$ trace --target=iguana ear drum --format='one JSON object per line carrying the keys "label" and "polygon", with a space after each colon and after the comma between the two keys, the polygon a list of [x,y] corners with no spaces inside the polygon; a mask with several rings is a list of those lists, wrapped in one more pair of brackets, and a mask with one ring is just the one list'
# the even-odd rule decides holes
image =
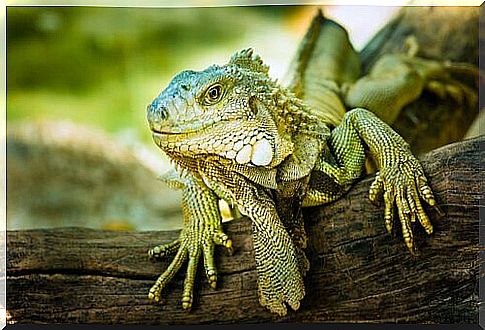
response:
{"label": "iguana ear drum", "polygon": [[249,99],[249,107],[251,111],[254,115],[257,115],[258,113],[258,107],[257,100],[256,96],[251,96]]}

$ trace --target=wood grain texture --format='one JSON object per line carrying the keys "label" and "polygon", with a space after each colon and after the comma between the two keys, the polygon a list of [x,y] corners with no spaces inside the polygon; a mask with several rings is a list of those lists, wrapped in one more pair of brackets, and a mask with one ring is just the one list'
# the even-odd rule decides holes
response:
{"label": "wood grain texture", "polygon": [[178,232],[112,232],[75,228],[7,232],[7,306],[11,322],[41,323],[170,324],[213,324],[279,321],[292,322],[359,322],[478,323],[478,262],[479,200],[482,193],[479,161],[482,155],[478,144],[485,141],[483,137],[450,145],[422,156],[424,168],[443,214],[428,208],[436,232],[429,238],[417,227],[420,256],[414,258],[407,251],[401,239],[386,233],[382,209],[368,202],[367,194],[372,178],[368,177],[357,183],[345,197],[328,206],[306,209],[307,228],[310,239],[307,252],[311,262],[311,270],[306,279],[307,294],[298,312],[291,312],[284,318],[274,316],[260,306],[257,299],[257,279],[252,249],[249,220],[244,218],[225,224],[226,229],[234,242],[235,254],[231,257],[221,250],[217,251],[217,264],[220,274],[219,289],[210,289],[204,276],[200,272],[193,310],[188,314],[181,309],[183,271],[179,273],[164,293],[165,305],[157,305],[147,300],[147,292],[159,273],[168,266],[168,262],[152,262],[147,259],[146,250],[154,245],[175,239]]}

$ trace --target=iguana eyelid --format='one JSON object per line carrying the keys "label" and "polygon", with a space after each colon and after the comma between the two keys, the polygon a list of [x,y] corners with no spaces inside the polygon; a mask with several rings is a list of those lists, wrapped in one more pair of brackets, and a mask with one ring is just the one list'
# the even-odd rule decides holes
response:
{"label": "iguana eyelid", "polygon": [[[222,84],[218,82],[215,83],[210,85],[204,92],[202,101],[204,105],[213,105],[217,103],[221,100],[225,93],[225,89],[224,89]],[[216,88],[219,88],[219,91],[217,97],[213,99],[210,95],[210,92]]]}
{"label": "iguana eyelid", "polygon": [[[221,101],[223,97],[227,94],[228,90],[232,87],[231,80],[232,79],[227,79],[227,77],[217,77],[219,78],[213,80],[209,83],[207,83],[205,87],[206,88],[200,89],[204,91],[198,95],[197,99],[198,99],[200,104],[207,106],[210,106],[215,104]],[[219,86],[221,87],[221,91],[219,96],[216,100],[212,100],[208,98],[208,93],[211,88],[216,87],[214,86]]]}

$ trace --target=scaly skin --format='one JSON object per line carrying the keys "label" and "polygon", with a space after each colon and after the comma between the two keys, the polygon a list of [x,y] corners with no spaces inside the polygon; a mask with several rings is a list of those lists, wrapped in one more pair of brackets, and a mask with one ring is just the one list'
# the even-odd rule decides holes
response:
{"label": "scaly skin", "polygon": [[[258,276],[258,290],[260,303],[271,311],[285,316],[288,305],[296,311],[305,294],[303,277],[309,266],[303,250],[307,246],[301,207],[325,204],[338,198],[347,191],[352,183],[362,175],[366,148],[380,169],[369,191],[369,198],[376,203],[383,197],[385,226],[392,230],[395,205],[398,214],[405,243],[411,252],[415,253],[411,225],[417,219],[429,234],[433,229],[421,202],[432,205],[436,203],[421,166],[404,140],[372,112],[381,113],[391,103],[400,107],[414,100],[429,83],[437,81],[449,91],[458,91],[464,95],[468,91],[447,78],[445,66],[439,63],[396,56],[391,58],[397,69],[393,77],[390,72],[380,78],[378,71],[390,63],[376,64],[377,69],[361,79],[327,82],[318,86],[326,96],[327,107],[316,108],[308,105],[268,76],[268,67],[250,49],[235,53],[227,65],[214,65],[201,72],[185,71],[176,76],[147,109],[147,117],[155,142],[177,165],[164,179],[173,187],[183,189],[183,204],[184,226],[177,241],[151,249],[148,254],[155,259],[175,253],[173,261],[150,290],[149,298],[159,302],[162,290],[188,258],[187,274],[182,297],[182,308],[191,309],[197,262],[202,257],[210,286],[216,288],[217,276],[214,260],[214,246],[220,244],[232,251],[232,242],[222,230],[218,199],[224,199],[253,221],[253,238]],[[390,83],[397,78],[417,90],[404,93],[401,87]],[[357,107],[345,113],[348,104],[353,104]],[[363,109],[363,104],[373,105],[375,109]],[[420,80],[419,84],[410,84],[410,78]],[[369,88],[370,84],[379,84],[384,88]]]}

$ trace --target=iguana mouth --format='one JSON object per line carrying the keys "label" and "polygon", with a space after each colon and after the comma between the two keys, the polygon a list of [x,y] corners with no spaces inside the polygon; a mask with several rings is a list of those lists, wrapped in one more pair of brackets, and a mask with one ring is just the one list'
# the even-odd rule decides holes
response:
{"label": "iguana mouth", "polygon": [[187,138],[192,137],[196,135],[207,133],[207,131],[214,128],[214,126],[224,125],[235,120],[221,119],[223,120],[213,121],[213,120],[209,122],[204,125],[196,126],[189,127],[188,125],[180,125],[174,128],[169,126],[157,127],[150,127],[152,134],[160,138],[171,136],[186,136]]}
{"label": "iguana mouth", "polygon": [[213,125],[224,121],[222,120],[217,122],[213,121],[208,122],[204,125],[196,125],[188,123],[180,123],[173,126],[169,124],[161,125],[151,125],[150,129],[153,135],[163,138],[163,136],[171,136],[175,135],[186,136],[191,136],[195,134],[199,134],[212,127]]}
{"label": "iguana mouth", "polygon": [[200,132],[200,130],[181,131],[177,131],[161,130],[154,128],[151,129],[153,135],[162,136],[184,135],[191,135]]}
{"label": "iguana mouth", "polygon": [[164,131],[153,129],[151,129],[152,133],[159,135],[176,135],[183,134],[185,133],[179,132]]}

